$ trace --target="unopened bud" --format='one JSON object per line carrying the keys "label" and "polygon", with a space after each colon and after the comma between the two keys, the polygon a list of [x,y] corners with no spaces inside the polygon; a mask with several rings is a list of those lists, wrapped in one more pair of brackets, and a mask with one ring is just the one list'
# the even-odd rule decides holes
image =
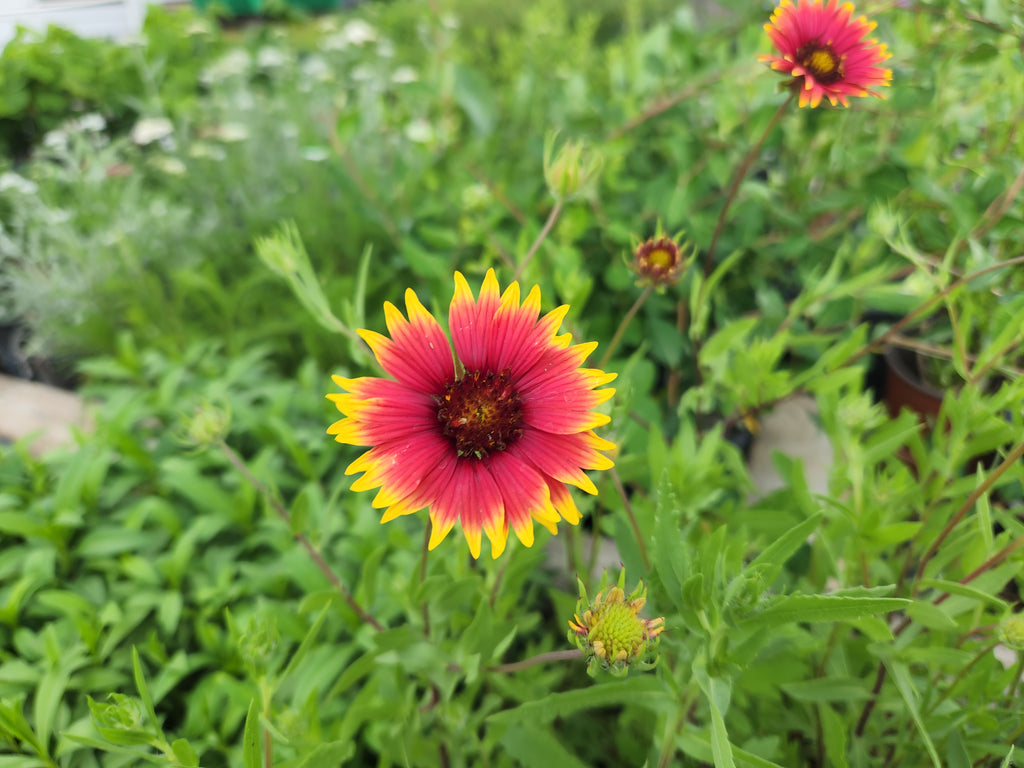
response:
{"label": "unopened bud", "polygon": [[554,148],[557,132],[550,132],[546,138],[544,150],[544,175],[550,192],[557,202],[563,203],[578,197],[589,197],[593,192],[603,164],[603,157],[582,141],[568,139],[556,152]]}
{"label": "unopened bud", "polygon": [[599,669],[624,677],[631,668],[642,670],[653,668],[658,662],[657,648],[660,634],[664,628],[664,618],[644,619],[638,615],[646,602],[646,587],[641,582],[627,598],[624,591],[625,571],[620,574],[618,585],[605,590],[603,577],[601,590],[593,602],[589,602],[584,585],[579,581],[580,597],[574,619],[570,621],[568,637],[583,653],[588,663],[587,672],[593,677]]}

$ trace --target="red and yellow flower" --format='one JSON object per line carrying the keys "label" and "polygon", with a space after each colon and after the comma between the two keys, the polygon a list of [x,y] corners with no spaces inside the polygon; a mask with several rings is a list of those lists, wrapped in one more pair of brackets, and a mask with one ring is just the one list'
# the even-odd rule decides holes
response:
{"label": "red and yellow flower", "polygon": [[882,96],[871,87],[890,85],[892,71],[878,65],[891,57],[884,44],[867,37],[877,25],[863,17],[853,18],[854,6],[850,3],[841,4],[836,0],[781,0],[765,29],[779,55],[760,56],[761,60],[770,62],[773,69],[792,75],[794,87],[799,89],[799,106],[817,107],[825,97],[834,105],[849,106],[848,96]]}
{"label": "red and yellow flower", "polygon": [[615,375],[581,366],[597,343],[571,344],[571,334],[556,334],[569,308],[564,305],[540,317],[540,290],[535,286],[523,300],[516,281],[501,292],[493,270],[488,271],[476,299],[462,273],[455,272],[455,290],[449,309],[450,342],[438,322],[410,289],[405,292],[406,317],[390,301],[384,305],[389,337],[369,330],[358,331],[390,377],[332,378],[346,392],[328,395],[344,416],[327,430],[338,442],[372,447],[349,465],[345,474],[363,473],[351,486],[356,491],[379,489],[372,506],[384,509],[381,523],[428,508],[432,526],[429,547],[433,550],[459,522],[474,558],[480,554],[482,534],[489,538],[493,558],[504,550],[510,527],[525,547],[534,543],[534,519],[554,534],[560,518],[574,525],[581,519],[567,484],[595,495],[597,489],[584,470],[610,468],[614,464],[602,451],[614,450],[615,445],[592,432],[610,418],[593,410],[614,395],[614,389],[597,389],[615,379]]}

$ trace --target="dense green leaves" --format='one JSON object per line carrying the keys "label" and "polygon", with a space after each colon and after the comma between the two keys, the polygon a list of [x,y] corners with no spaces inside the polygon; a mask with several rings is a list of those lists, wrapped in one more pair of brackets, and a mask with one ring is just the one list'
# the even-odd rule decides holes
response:
{"label": "dense green leaves", "polygon": [[[850,109],[788,110],[749,157],[784,96],[763,64],[767,8],[741,0],[689,5],[670,2],[444,0],[382,3],[293,23],[224,30],[194,12],[151,11],[144,44],[123,46],[52,31],[34,44],[25,33],[0,55],[0,138],[20,156],[0,177],[0,319],[28,329],[28,346],[5,341],[0,357],[47,376],[47,358],[67,359],[94,408],[92,426],[69,448],[35,457],[28,443],[0,447],[0,768],[425,766],[674,765],[756,766],[1007,765],[1021,736],[1019,644],[1012,623],[1021,606],[1024,400],[1020,244],[1021,19],[996,3],[942,0],[878,11],[878,35],[895,53],[887,101],[855,99]],[[532,549],[512,540],[499,561],[471,561],[458,534],[424,554],[429,515],[412,513],[382,526],[372,495],[351,493],[346,468],[366,447],[333,443],[330,373],[353,378],[381,373],[356,329],[388,330],[383,305],[410,287],[444,326],[456,268],[475,286],[491,266],[504,286],[521,270],[521,296],[539,284],[542,312],[570,303],[563,331],[600,345],[587,363],[619,374],[599,434],[615,442],[615,471],[591,472],[598,494],[572,493],[585,522],[552,537],[538,525]],[[665,618],[655,670],[592,682],[566,639],[578,579],[590,597],[617,580],[623,563],[627,591],[642,579],[648,591],[641,618]],[[913,350],[915,369],[948,387],[938,417],[886,411],[872,357],[876,340]],[[645,294],[630,269],[633,247],[659,226],[688,234],[699,252],[679,282]],[[778,441],[778,418],[793,397],[806,417],[797,441]],[[171,118],[170,135],[144,144],[131,130],[140,116]]]}

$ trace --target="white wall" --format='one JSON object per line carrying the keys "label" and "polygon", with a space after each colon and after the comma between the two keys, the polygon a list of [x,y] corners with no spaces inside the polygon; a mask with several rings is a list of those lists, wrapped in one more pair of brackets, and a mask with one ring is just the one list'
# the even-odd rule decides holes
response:
{"label": "white wall", "polygon": [[81,36],[123,39],[136,34],[141,28],[146,6],[150,4],[171,4],[182,0],[0,0],[0,50],[15,36],[17,25],[43,31],[51,24],[67,28]]}

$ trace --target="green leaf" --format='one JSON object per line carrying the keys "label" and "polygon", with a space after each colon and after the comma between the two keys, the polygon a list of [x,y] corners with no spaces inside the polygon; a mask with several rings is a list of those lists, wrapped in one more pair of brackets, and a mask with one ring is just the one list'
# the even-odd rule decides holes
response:
{"label": "green leaf", "polygon": [[492,93],[492,87],[480,72],[455,64],[454,69],[454,78],[452,96],[457,104],[464,110],[475,130],[482,135],[490,134],[494,128],[496,110]]}
{"label": "green leaf", "polygon": [[915,601],[906,608],[907,615],[919,624],[934,630],[944,631],[957,628],[957,624],[942,608],[926,601]]}
{"label": "green leaf", "polygon": [[12,699],[0,700],[0,732],[11,738],[7,740],[17,740],[29,745],[42,757],[46,753],[25,717],[23,711],[23,697]]}
{"label": "green leaf", "polygon": [[722,710],[727,709],[731,692],[731,682],[708,676],[702,660],[693,664],[694,678],[703,692],[708,703],[711,720],[711,749],[715,768],[736,768]]}
{"label": "green leaf", "polygon": [[641,676],[570,691],[550,694],[539,700],[528,702],[516,707],[493,714],[488,719],[496,723],[547,722],[559,717],[564,717],[578,711],[622,704],[634,704],[658,710],[671,703],[672,699],[662,682],[652,676]]}
{"label": "green leaf", "polygon": [[921,528],[922,523],[907,521],[888,525],[868,532],[868,536],[873,544],[886,546],[890,546],[907,541],[914,537]]}
{"label": "green leaf", "polygon": [[[713,760],[711,743],[699,734],[693,733],[684,733],[677,737],[676,742],[685,753],[705,763]],[[738,768],[784,768],[778,764],[732,745],[733,756]]]}
{"label": "green leaf", "polygon": [[828,622],[845,620],[903,609],[913,602],[907,599],[893,598],[856,597],[827,595],[790,595],[778,599],[762,611],[745,618],[739,624],[744,627],[759,626],[777,626],[788,623],[807,622]]}
{"label": "green leaf", "polygon": [[653,541],[653,556],[655,569],[669,597],[679,610],[684,610],[685,606],[682,587],[683,575],[680,567],[686,548],[680,528],[679,504],[667,471],[661,473],[661,478],[658,486],[655,516],[655,528],[656,534]]}
{"label": "green leaf", "polygon": [[586,768],[586,764],[582,762],[571,752],[565,748],[549,728],[527,722],[512,724],[499,741],[508,753],[522,765],[531,768]]}
{"label": "green leaf", "polygon": [[811,702],[830,702],[855,701],[868,698],[869,694],[864,681],[854,678],[817,678],[815,679],[782,684],[778,687],[797,700]]}
{"label": "green leaf", "polygon": [[764,566],[764,582],[767,586],[774,582],[787,560],[794,555],[816,529],[822,515],[818,513],[789,529],[762,551],[746,568],[751,569]]}
{"label": "green leaf", "polygon": [[925,725],[921,717],[918,707],[917,692],[914,688],[908,668],[903,664],[890,660],[885,662],[893,678],[894,682],[908,709],[935,768],[942,768],[941,762]]}
{"label": "green leaf", "polygon": [[261,768],[259,708],[256,699],[252,699],[246,716],[243,737],[243,768]]}
{"label": "green leaf", "polygon": [[40,745],[47,748],[56,718],[59,706],[70,679],[69,671],[62,665],[50,669],[44,674],[36,690],[35,700],[33,704],[33,715]]}
{"label": "green leaf", "polygon": [[825,753],[829,763],[836,768],[848,768],[847,751],[849,732],[849,727],[843,717],[830,706],[823,704],[817,708],[821,719],[825,749]]}
{"label": "green leaf", "polygon": [[198,768],[199,764],[198,755],[194,749],[187,740],[182,738],[176,740],[171,744],[171,748],[176,760],[184,766],[188,768]]}
{"label": "green leaf", "polygon": [[283,672],[279,677],[278,682],[285,681],[307,654],[315,641],[331,607],[331,603],[327,603],[322,608],[317,618],[304,637],[299,647],[292,656]]}
{"label": "green leaf", "polygon": [[320,744],[298,762],[294,764],[293,768],[321,768],[327,766],[333,767],[341,765],[353,756],[356,747],[351,741],[333,741]]}
{"label": "green leaf", "polygon": [[133,669],[134,680],[140,696],[143,705],[153,727],[161,738],[165,738],[160,722],[157,717],[152,697],[144,676],[137,648],[133,645],[132,649]]}
{"label": "green leaf", "polygon": [[992,604],[1003,610],[1008,609],[1008,604],[997,596],[958,582],[941,579],[922,579],[920,583],[922,588],[932,588],[948,594],[963,596],[980,602]]}

